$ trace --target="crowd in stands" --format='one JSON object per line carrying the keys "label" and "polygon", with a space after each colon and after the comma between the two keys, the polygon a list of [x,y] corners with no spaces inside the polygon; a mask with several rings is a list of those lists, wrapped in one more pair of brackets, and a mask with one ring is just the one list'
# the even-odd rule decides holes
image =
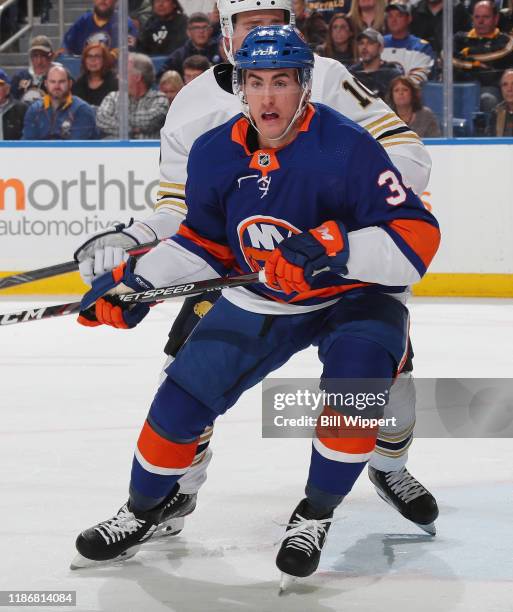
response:
{"label": "crowd in stands", "polygon": [[[423,89],[428,82],[441,82],[443,71],[443,0],[293,0],[296,24],[315,53],[343,63],[361,83],[362,89],[354,94],[363,104],[366,95],[382,98],[421,138],[440,136],[440,118],[423,103]],[[117,59],[119,43],[116,0],[91,0],[91,8],[67,29],[60,49],[54,49],[46,36],[35,36],[30,43],[26,68],[11,75],[0,68],[0,139],[64,139],[117,138],[119,130]],[[128,77],[130,138],[158,138],[169,107],[182,87],[212,66],[227,61],[220,32],[219,14],[213,0],[129,0],[128,45],[130,51]],[[477,83],[479,87],[481,120],[474,134],[492,136],[513,136],[513,0],[454,0],[453,76],[455,83]],[[80,74],[72,76],[65,68],[68,56],[80,56]],[[42,18],[49,12],[50,0],[41,0],[35,4]],[[15,19],[24,19],[21,11]]]}

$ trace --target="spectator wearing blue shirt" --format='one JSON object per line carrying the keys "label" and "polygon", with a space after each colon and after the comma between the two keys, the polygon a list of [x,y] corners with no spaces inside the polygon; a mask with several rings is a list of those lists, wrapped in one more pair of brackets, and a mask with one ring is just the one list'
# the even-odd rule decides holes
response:
{"label": "spectator wearing blue shirt", "polygon": [[25,114],[22,140],[85,140],[97,138],[95,114],[92,108],[80,98],[71,94],[72,79],[66,69],[62,65],[54,64],[48,71],[46,83],[48,93],[42,100],[34,102],[29,108]]}
{"label": "spectator wearing blue shirt", "polygon": [[[93,10],[82,15],[70,28],[65,34],[63,42],[63,52],[74,55],[81,55],[85,45],[94,42],[100,42],[110,49],[116,54],[119,45],[118,36],[118,18],[115,12],[116,0],[94,0]],[[135,47],[138,31],[133,21],[129,19],[128,24],[128,41],[129,47]]]}
{"label": "spectator wearing blue shirt", "polygon": [[386,8],[386,23],[389,34],[384,36],[385,46],[382,55],[383,60],[389,62],[397,62],[403,67],[405,75],[418,85],[427,81],[431,74],[435,60],[435,54],[431,46],[427,41],[410,34],[409,28],[412,20],[410,5],[396,1],[389,4]]}

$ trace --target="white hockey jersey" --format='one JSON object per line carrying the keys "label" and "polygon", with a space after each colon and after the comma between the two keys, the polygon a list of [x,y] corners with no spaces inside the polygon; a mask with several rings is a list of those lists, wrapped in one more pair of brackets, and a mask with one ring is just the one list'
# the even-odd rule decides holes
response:
{"label": "white hockey jersey", "polygon": [[[129,229],[143,242],[154,239],[148,232],[149,227],[161,239],[174,234],[186,214],[185,189],[188,155],[195,140],[205,132],[224,123],[241,111],[239,99],[231,92],[232,66],[220,65],[210,69],[195,79],[180,91],[170,108],[165,124],[161,131],[160,184],[154,213],[142,223],[137,223]],[[332,59],[315,56],[311,101],[326,104],[361,125],[383,145],[394,164],[402,174],[403,182],[418,194],[423,192],[428,182],[431,165],[430,157],[420,138],[404,124],[382,100],[373,96],[362,84],[357,81],[343,65]]]}

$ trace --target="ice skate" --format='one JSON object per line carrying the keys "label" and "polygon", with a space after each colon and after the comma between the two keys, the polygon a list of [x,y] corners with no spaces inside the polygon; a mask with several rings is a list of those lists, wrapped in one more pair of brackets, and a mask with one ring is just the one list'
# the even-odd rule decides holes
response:
{"label": "ice skate", "polygon": [[333,512],[320,516],[314,512],[305,497],[298,505],[291,516],[276,559],[276,565],[282,573],[279,594],[282,594],[295,579],[309,576],[316,570],[319,564],[320,557],[332,520]]}
{"label": "ice skate", "polygon": [[409,473],[405,466],[399,471],[384,472],[369,466],[368,471],[370,479],[374,485],[379,496],[407,519],[414,523],[427,533],[431,535],[436,535],[435,521],[439,513],[436,501],[433,495]]}
{"label": "ice skate", "polygon": [[72,570],[102,565],[118,561],[123,561],[135,555],[142,543],[147,541],[155,533],[162,514],[162,506],[147,512],[135,513],[130,510],[128,502],[122,506],[114,517],[101,522],[78,535],[76,542],[77,554],[70,566]]}
{"label": "ice skate", "polygon": [[153,536],[155,538],[178,535],[183,529],[185,520],[184,517],[192,513],[196,506],[197,494],[181,494],[177,488],[176,492],[170,494],[164,504],[161,520]]}

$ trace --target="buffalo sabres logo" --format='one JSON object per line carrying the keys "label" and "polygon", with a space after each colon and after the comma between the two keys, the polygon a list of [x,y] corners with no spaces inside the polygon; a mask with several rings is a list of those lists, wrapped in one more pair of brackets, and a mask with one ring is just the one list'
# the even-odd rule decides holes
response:
{"label": "buffalo sabres logo", "polygon": [[237,229],[241,251],[247,263],[253,271],[257,271],[264,267],[267,259],[271,252],[279,245],[281,241],[294,234],[300,233],[301,230],[297,228],[285,220],[269,216],[255,215],[240,222]]}
{"label": "buffalo sabres logo", "polygon": [[271,162],[271,158],[269,153],[259,153],[258,156],[258,165],[263,168],[265,168],[269,167]]}

